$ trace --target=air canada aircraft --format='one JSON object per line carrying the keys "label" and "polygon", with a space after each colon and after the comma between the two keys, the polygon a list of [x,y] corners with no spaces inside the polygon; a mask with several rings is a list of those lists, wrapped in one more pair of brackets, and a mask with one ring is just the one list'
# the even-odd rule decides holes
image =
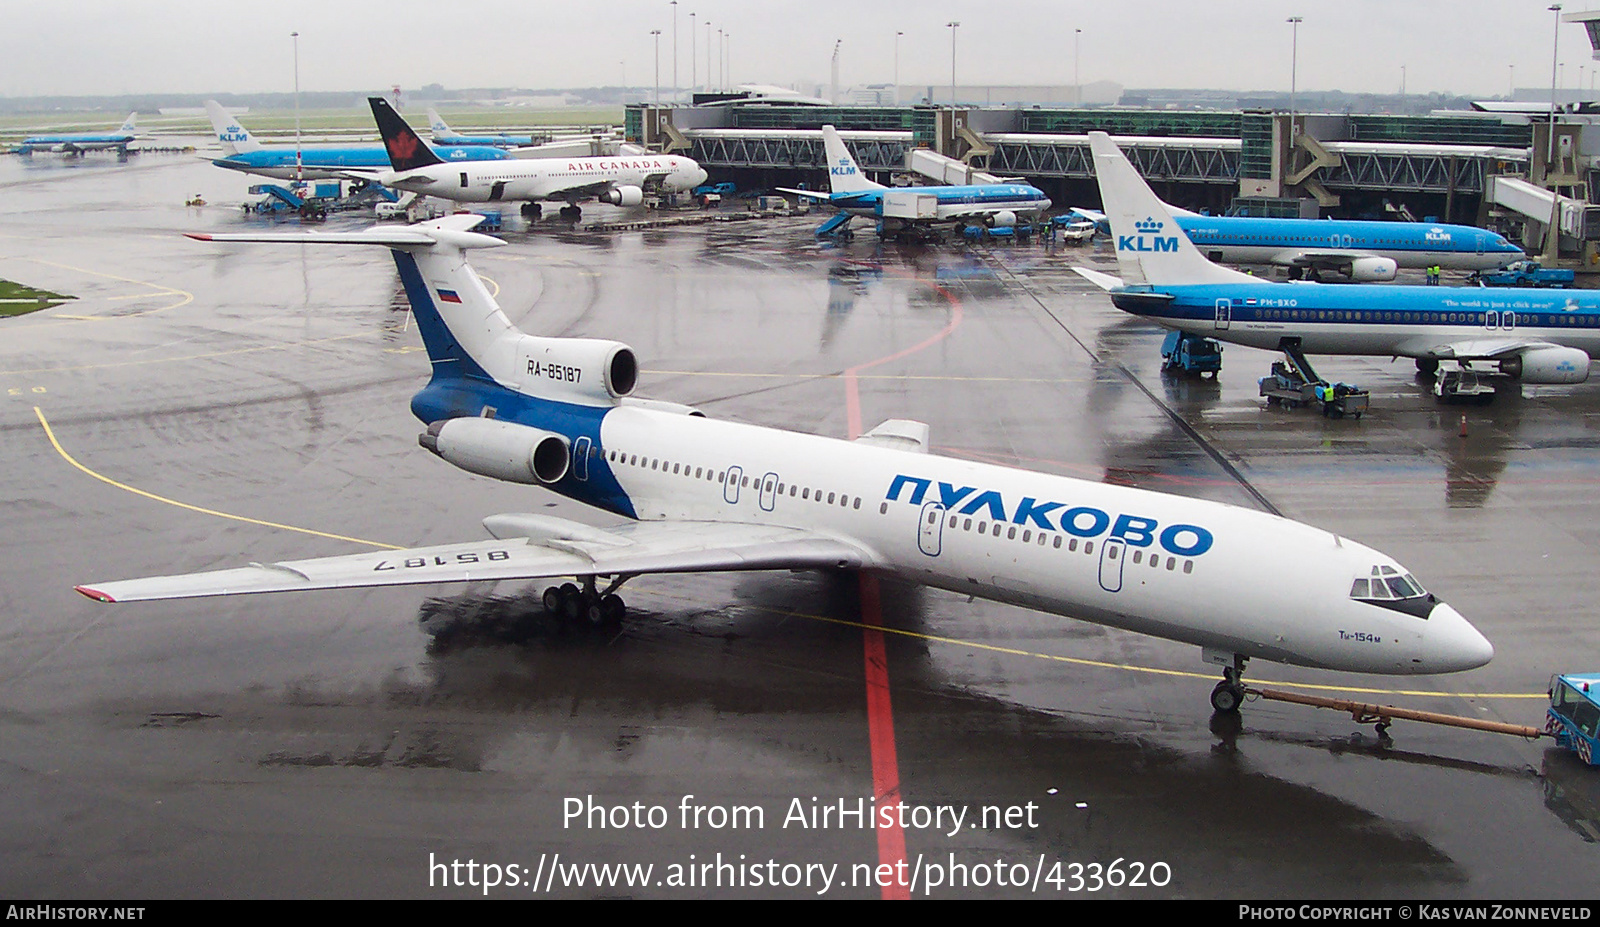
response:
{"label": "air canada aircraft", "polygon": [[[379,144],[297,146],[291,145],[263,145],[215,100],[207,100],[205,106],[225,156],[211,161],[215,166],[280,179],[350,179],[371,180],[377,173],[389,170],[390,162],[385,148]],[[511,155],[501,148],[479,145],[442,145],[436,150],[439,159],[454,162],[510,159]]]}
{"label": "air canada aircraft", "polygon": [[527,202],[526,214],[539,215],[541,200],[564,201],[563,216],[576,217],[580,212],[579,202],[594,200],[618,206],[639,206],[647,192],[684,192],[704,182],[707,175],[697,162],[681,156],[653,154],[578,158],[515,159],[489,164],[450,164],[433,153],[383,97],[371,97],[369,101],[393,169],[379,174],[375,181],[389,187],[461,202]]}
{"label": "air canada aircraft", "polygon": [[129,114],[124,123],[116,130],[106,133],[39,135],[25,138],[16,149],[17,153],[26,155],[38,150],[67,153],[77,155],[90,151],[114,149],[126,154],[128,144],[136,138],[135,123],[137,112]]}
{"label": "air canada aircraft", "polygon": [[886,230],[915,225],[972,223],[998,227],[1013,227],[1020,216],[1040,213],[1051,206],[1051,200],[1040,190],[1027,184],[1011,183],[890,188],[869,179],[862,171],[833,125],[823,125],[822,132],[829,173],[830,193],[780,187],[781,192],[827,202],[847,213],[882,220]]}
{"label": "air canada aircraft", "polygon": [[1470,372],[1474,363],[1493,366],[1480,372],[1501,374],[1531,384],[1576,384],[1588,378],[1591,357],[1600,354],[1600,295],[1589,291],[1518,290],[1382,284],[1358,287],[1302,282],[1272,282],[1211,263],[1183,233],[1167,207],[1157,198],[1108,135],[1089,133],[1097,177],[1113,233],[1120,277],[1080,267],[1076,271],[1110,293],[1116,307],[1174,329],[1246,346],[1304,354],[1370,355],[1414,358],[1420,373],[1433,374],[1444,361]]}
{"label": "air canada aircraft", "polygon": [[222,571],[82,585],[77,591],[102,602],[447,582],[576,578],[542,591],[546,610],[600,623],[622,620],[625,609],[617,589],[635,577],[656,573],[809,569],[874,571],[953,591],[1198,645],[1225,672],[1211,699],[1219,712],[1238,709],[1246,660],[1256,658],[1321,668],[1383,674],[1436,674],[1472,669],[1492,658],[1491,644],[1453,608],[1425,591],[1403,566],[1382,553],[1319,528],[1223,504],[928,454],[928,425],[891,419],[852,442],[712,419],[685,405],[632,397],[639,370],[633,350],[615,341],[528,335],[512,326],[467,260],[467,252],[505,243],[471,230],[482,217],[459,214],[407,228],[338,233],[190,235],[199,240],[381,245],[390,247],[432,366],[432,379],[410,400],[424,449],[471,473],[544,488],[628,521],[612,527],[596,527],[543,514],[498,514],[483,521],[492,540],[246,566]]}

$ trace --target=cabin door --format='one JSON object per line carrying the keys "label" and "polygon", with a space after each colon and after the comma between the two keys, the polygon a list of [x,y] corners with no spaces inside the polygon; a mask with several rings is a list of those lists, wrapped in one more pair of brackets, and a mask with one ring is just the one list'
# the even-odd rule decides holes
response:
{"label": "cabin door", "polygon": [[1217,299],[1215,303],[1215,328],[1218,330],[1226,330],[1230,327],[1231,317],[1231,300],[1227,299]]}
{"label": "cabin door", "polygon": [[929,556],[938,556],[942,549],[942,531],[946,509],[941,502],[929,502],[922,507],[919,520],[918,545],[922,553]]}
{"label": "cabin door", "polygon": [[1104,590],[1110,592],[1120,592],[1123,576],[1123,564],[1126,554],[1126,542],[1119,538],[1109,538],[1102,544],[1099,574],[1099,583]]}

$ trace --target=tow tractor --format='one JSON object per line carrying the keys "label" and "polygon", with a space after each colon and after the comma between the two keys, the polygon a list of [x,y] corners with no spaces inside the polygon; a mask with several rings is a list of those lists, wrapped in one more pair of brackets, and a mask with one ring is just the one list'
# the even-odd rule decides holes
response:
{"label": "tow tractor", "polygon": [[1550,700],[1546,715],[1545,732],[1554,738],[1559,746],[1574,751],[1588,766],[1600,766],[1600,673],[1556,675],[1552,677],[1549,690]]}
{"label": "tow tractor", "polygon": [[1266,398],[1269,406],[1281,405],[1290,409],[1303,405],[1320,405],[1324,417],[1341,418],[1347,415],[1359,419],[1368,408],[1369,392],[1348,383],[1331,383],[1317,375],[1300,349],[1297,341],[1286,339],[1280,345],[1285,360],[1273,362],[1270,376],[1259,380],[1259,394]]}

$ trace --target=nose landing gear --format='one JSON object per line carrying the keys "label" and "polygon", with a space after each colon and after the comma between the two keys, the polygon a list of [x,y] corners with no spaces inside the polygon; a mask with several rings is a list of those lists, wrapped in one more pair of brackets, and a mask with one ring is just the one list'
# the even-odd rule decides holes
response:
{"label": "nose landing gear", "polygon": [[1245,693],[1242,677],[1249,658],[1234,653],[1232,665],[1224,667],[1222,680],[1212,690],[1210,697],[1212,707],[1218,714],[1237,714],[1244,699]]}

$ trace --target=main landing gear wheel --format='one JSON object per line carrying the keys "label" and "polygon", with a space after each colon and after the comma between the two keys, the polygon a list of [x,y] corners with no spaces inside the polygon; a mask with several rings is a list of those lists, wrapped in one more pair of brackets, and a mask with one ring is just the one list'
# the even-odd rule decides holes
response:
{"label": "main landing gear wheel", "polygon": [[[582,620],[595,627],[615,627],[621,624],[626,614],[626,605],[620,596],[609,590],[603,592],[596,590],[593,578],[586,578],[583,588],[571,583],[548,587],[543,592],[541,601],[547,614],[571,622]],[[621,584],[616,583],[611,588]]]}
{"label": "main landing gear wheel", "polygon": [[540,218],[542,214],[542,208],[540,204],[536,203],[524,203],[521,208],[521,213],[525,218],[534,219]]}
{"label": "main landing gear wheel", "polygon": [[575,221],[581,217],[582,212],[581,208],[575,205],[570,205],[560,208],[560,218]]}

